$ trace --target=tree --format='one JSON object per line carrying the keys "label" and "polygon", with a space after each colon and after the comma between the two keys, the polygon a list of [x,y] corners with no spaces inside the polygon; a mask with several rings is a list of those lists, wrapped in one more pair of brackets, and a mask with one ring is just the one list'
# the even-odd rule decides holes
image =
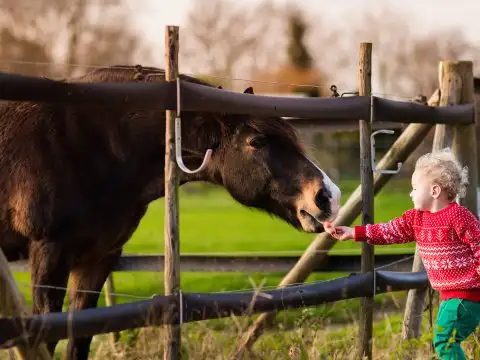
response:
{"label": "tree", "polygon": [[[125,0],[76,0],[79,4],[87,2],[84,6],[84,15],[76,20],[71,22],[69,30],[70,36],[70,41],[68,44],[69,51],[67,57],[71,59],[70,64],[78,63],[98,65],[121,64],[134,64],[137,54],[144,54],[147,58],[149,53],[142,45],[141,39],[135,30],[131,27],[129,9],[125,6]],[[100,9],[95,6],[96,2],[104,3]],[[97,8],[98,14],[93,13],[93,8]],[[104,15],[108,12],[108,16]]]}
{"label": "tree", "polygon": [[[308,27],[299,8],[292,8],[287,16],[288,28],[288,40],[287,53],[289,65],[292,68],[291,71],[301,74],[309,74],[306,76],[316,83],[319,80],[317,76],[318,74],[314,69],[312,57],[305,43],[305,37]],[[316,97],[320,96],[319,88],[315,86],[311,86],[307,87],[303,86],[301,87],[294,87],[293,92],[303,93],[311,97]]]}
{"label": "tree", "polygon": [[[0,15],[0,28],[8,30],[17,44],[30,43],[42,48],[48,62],[62,62],[68,64],[82,64],[107,65],[113,63],[130,63],[141,48],[141,43],[139,38],[132,29],[128,10],[125,6],[127,0],[38,0],[34,1],[26,0],[0,0],[2,11]],[[51,66],[41,70],[42,75],[63,76],[86,71],[80,67],[64,66]],[[41,61],[36,57],[25,58],[25,52],[12,58],[13,54],[6,54],[0,49],[4,58],[14,61],[19,60],[34,62]]]}
{"label": "tree", "polygon": [[[373,94],[378,96],[407,102],[419,93],[429,97],[438,86],[438,64],[440,60],[451,59],[473,59],[480,58],[480,50],[466,38],[461,30],[454,28],[446,28],[423,35],[414,35],[412,26],[414,14],[384,8],[375,13],[354,14],[345,20],[349,27],[336,27],[337,41],[331,42],[328,47],[319,45],[312,48],[313,54],[317,59],[317,63],[323,62],[324,68],[344,79],[347,88],[353,91],[356,87],[358,48],[360,42],[369,41],[373,43]],[[358,132],[351,132],[337,135],[343,139],[334,142],[345,144],[334,159],[340,165],[340,173],[344,174],[359,167],[351,160],[358,158]],[[421,145],[404,166],[405,171],[400,174],[408,174],[408,170],[421,153],[431,150],[433,132]],[[383,153],[401,132],[396,130],[394,135],[378,136],[377,145],[385,149],[379,149],[378,158]],[[319,26],[311,29],[314,44],[323,44],[324,34]],[[320,138],[317,142],[318,147],[325,146]],[[341,81],[335,78],[333,81],[338,85]],[[339,86],[340,90],[346,86]]]}
{"label": "tree", "polygon": [[291,9],[293,10],[288,17],[289,41],[287,50],[290,66],[299,69],[307,70],[312,68],[313,60],[311,55],[305,44],[305,40],[304,38],[308,27],[304,20],[300,11]]}
{"label": "tree", "polygon": [[[8,29],[0,29],[0,54],[3,59],[11,59],[15,61],[18,61],[26,59],[34,59],[39,63],[47,64],[50,60],[49,54],[47,54],[44,47],[35,42],[23,38],[19,38]],[[33,76],[40,75],[45,65],[34,67],[29,64],[21,63],[7,63],[2,65],[3,71],[20,73]]]}
{"label": "tree", "polygon": [[331,71],[339,71],[347,68],[353,84],[356,78],[356,67],[358,46],[361,41],[369,41],[373,43],[374,77],[379,79],[374,92],[397,98],[409,99],[420,93],[429,97],[438,83],[438,61],[446,59],[476,58],[480,51],[468,41],[461,29],[453,28],[448,28],[423,35],[417,35],[413,33],[412,20],[416,15],[384,7],[376,13],[365,13],[360,16],[356,14],[345,20],[351,26],[337,29],[344,41],[332,49],[342,61],[340,62],[343,69],[332,67]]}
{"label": "tree", "polygon": [[[260,68],[273,65],[279,62],[277,50],[280,39],[277,35],[282,25],[282,15],[280,9],[276,7],[269,1],[263,1],[254,6],[248,8],[239,5],[232,0],[196,0],[186,19],[186,26],[181,32],[180,60],[183,67],[189,68],[193,72],[228,78],[239,77],[246,78]],[[228,88],[237,85],[224,80],[222,86]],[[245,84],[238,84],[240,89]]]}

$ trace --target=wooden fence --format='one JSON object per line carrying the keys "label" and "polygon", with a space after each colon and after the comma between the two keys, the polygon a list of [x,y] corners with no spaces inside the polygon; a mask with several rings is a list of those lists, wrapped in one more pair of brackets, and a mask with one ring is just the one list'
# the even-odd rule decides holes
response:
{"label": "wooden fence", "polygon": [[[360,326],[359,349],[358,358],[372,358],[372,297],[380,292],[413,289],[424,291],[428,283],[425,272],[405,273],[374,271],[373,248],[364,245],[361,273],[344,278],[307,285],[291,285],[304,281],[314,268],[326,258],[325,249],[330,249],[334,241],[325,234],[320,234],[290,270],[276,290],[257,292],[209,294],[181,293],[178,221],[178,169],[174,155],[174,124],[179,94],[183,111],[206,111],[315,119],[319,121],[358,122],[361,134],[362,184],[342,208],[335,224],[349,225],[363,210],[362,222],[366,223],[374,220],[372,208],[373,197],[394,174],[377,170],[395,170],[398,162],[406,160],[435,124],[449,125],[438,128],[437,140],[446,138],[451,134],[452,147],[456,155],[476,174],[476,157],[474,132],[475,114],[473,102],[473,74],[471,62],[442,62],[440,67],[439,104],[444,106],[428,106],[421,104],[388,100],[371,95],[371,44],[361,43],[358,77],[360,96],[341,98],[292,98],[261,96],[237,93],[190,83],[178,78],[178,28],[170,26],[166,28],[166,84],[151,83],[95,84],[66,83],[45,79],[9,74],[0,74],[0,99],[9,100],[51,101],[77,104],[84,103],[97,106],[115,103],[149,106],[167,110],[166,161],[165,282],[166,295],[145,301],[102,308],[79,311],[72,314],[56,313],[40,316],[25,316],[23,303],[18,298],[19,290],[15,287],[6,261],[0,262],[2,273],[2,293],[7,300],[0,302],[0,313],[14,313],[11,317],[0,319],[0,347],[17,346],[21,354],[28,350],[32,340],[44,341],[67,338],[72,332],[78,337],[150,325],[167,324],[169,329],[164,359],[180,359],[180,327],[182,323],[227,316],[231,313],[245,315],[257,312],[263,313],[239,343],[235,355],[239,358],[261,333],[263,322],[277,310],[359,297],[364,298]],[[371,126],[378,122],[411,123],[375,168],[370,165]],[[476,211],[476,175],[469,188],[465,203],[472,211]],[[16,303],[13,311],[6,303]],[[175,80],[180,81],[178,94]],[[461,84],[461,88],[455,88],[455,84]]]}
{"label": "wooden fence", "polygon": [[[258,272],[288,272],[298,260],[299,256],[285,255],[242,255],[231,255],[185,254],[180,256],[181,271],[192,272]],[[156,272],[164,272],[165,255],[148,255],[132,254],[122,256],[114,269],[115,272],[139,272],[143,271]],[[322,263],[318,263],[312,272],[360,272],[361,255],[337,255],[327,254]],[[413,253],[404,253],[382,254],[375,254],[375,266],[380,267],[386,267],[392,271],[408,271],[413,265]],[[15,272],[28,272],[29,268],[27,261],[9,262],[10,269]]]}
{"label": "wooden fence", "polygon": [[[267,311],[277,311],[315,305],[347,299],[410,289],[426,288],[428,281],[425,273],[414,273],[383,271],[353,274],[347,277],[326,281],[288,287],[281,289],[246,292],[201,293],[181,293],[181,304],[177,304],[181,310],[176,325],[189,322],[228,317],[232,314],[244,316]],[[165,315],[178,300],[175,296],[155,296],[151,299],[112,306],[71,312],[54,313],[43,316],[35,316],[7,318],[0,319],[0,348],[15,346],[26,340],[31,344],[41,341],[51,341],[61,339],[68,339],[71,334],[81,337],[114,332],[141,327],[170,324],[170,320]]]}

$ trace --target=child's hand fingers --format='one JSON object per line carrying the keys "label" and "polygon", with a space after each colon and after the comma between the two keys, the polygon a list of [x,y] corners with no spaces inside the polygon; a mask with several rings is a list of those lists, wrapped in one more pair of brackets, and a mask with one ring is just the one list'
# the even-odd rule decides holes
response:
{"label": "child's hand fingers", "polygon": [[344,234],[342,230],[337,229],[335,230],[334,231],[332,235],[335,239],[340,240],[344,240]]}
{"label": "child's hand fingers", "polygon": [[341,226],[336,227],[334,226],[330,223],[325,222],[324,224],[324,228],[327,233],[328,233],[334,238],[341,241],[350,239],[352,237],[349,233],[349,229]]}

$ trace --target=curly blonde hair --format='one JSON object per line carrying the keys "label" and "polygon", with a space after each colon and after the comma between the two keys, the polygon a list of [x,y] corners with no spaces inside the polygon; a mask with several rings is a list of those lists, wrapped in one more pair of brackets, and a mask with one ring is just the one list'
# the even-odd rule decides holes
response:
{"label": "curly blonde hair", "polygon": [[466,188],[469,182],[468,177],[468,167],[462,167],[455,157],[450,148],[445,148],[441,150],[425,154],[418,158],[415,166],[415,170],[419,170],[446,191],[450,201],[456,198],[463,198],[466,192]]}

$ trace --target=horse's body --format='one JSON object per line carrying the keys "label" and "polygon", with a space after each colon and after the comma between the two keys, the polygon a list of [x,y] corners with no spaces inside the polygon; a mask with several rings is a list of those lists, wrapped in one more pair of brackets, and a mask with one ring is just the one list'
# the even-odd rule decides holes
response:
{"label": "horse's body", "polygon": [[[75,291],[76,289],[100,291],[108,275],[121,255],[122,247],[136,229],[150,202],[164,196],[165,112],[151,109],[126,109],[116,105],[70,105],[23,102],[0,102],[0,245],[10,261],[28,255],[32,276],[34,313],[61,311],[65,292],[41,285],[65,288],[70,275],[70,307],[77,310],[97,306],[98,294]],[[199,166],[207,148],[213,148],[213,155],[205,170],[193,175],[181,173],[181,183],[202,180],[221,185],[238,201],[246,206],[258,208],[277,216],[297,228],[310,232],[323,232],[322,220],[335,217],[338,212],[340,191],[321,170],[306,158],[292,127],[280,118],[259,119],[242,115],[182,112],[182,140],[185,163],[191,168]],[[94,71],[82,77],[68,80],[74,82],[121,82],[134,81],[135,67],[113,67]],[[70,359],[87,359],[91,338],[69,340],[68,353]],[[160,76],[147,77],[149,81],[164,81],[163,70],[143,68]],[[53,352],[55,342],[48,346]],[[189,81],[202,82],[185,77]]]}

